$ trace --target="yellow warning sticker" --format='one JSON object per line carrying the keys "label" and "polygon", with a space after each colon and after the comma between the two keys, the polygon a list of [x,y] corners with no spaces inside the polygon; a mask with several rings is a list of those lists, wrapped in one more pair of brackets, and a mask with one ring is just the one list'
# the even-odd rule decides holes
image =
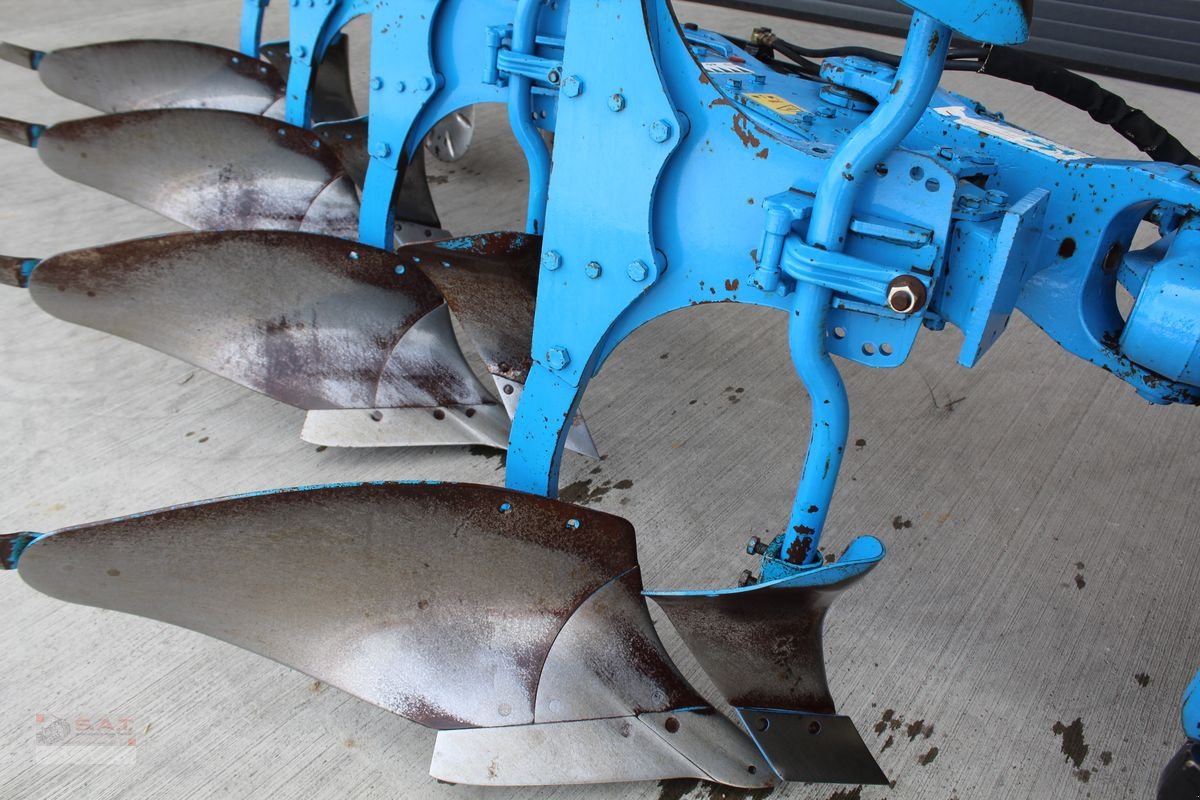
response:
{"label": "yellow warning sticker", "polygon": [[783,116],[795,116],[800,114],[805,110],[800,107],[778,95],[767,93],[747,93],[742,96],[758,103]]}

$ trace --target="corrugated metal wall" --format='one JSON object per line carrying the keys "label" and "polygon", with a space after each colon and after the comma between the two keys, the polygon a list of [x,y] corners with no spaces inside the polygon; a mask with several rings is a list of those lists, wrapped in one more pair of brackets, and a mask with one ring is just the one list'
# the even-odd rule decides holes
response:
{"label": "corrugated metal wall", "polygon": [[[1200,0],[1035,0],[1033,36],[1026,48],[1091,71],[1200,91]],[[716,5],[760,9],[770,13],[883,32],[901,33],[906,29],[910,11],[894,0],[705,0]]]}

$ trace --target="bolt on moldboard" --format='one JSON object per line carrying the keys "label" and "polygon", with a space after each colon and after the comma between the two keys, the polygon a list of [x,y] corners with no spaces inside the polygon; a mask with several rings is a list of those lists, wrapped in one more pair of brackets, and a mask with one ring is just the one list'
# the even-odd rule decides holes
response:
{"label": "bolt on moldboard", "polygon": [[547,366],[552,370],[556,371],[564,369],[570,364],[570,357],[569,353],[565,348],[556,346],[548,349],[546,356]]}
{"label": "bolt on moldboard", "polygon": [[670,139],[672,135],[673,129],[670,123],[665,120],[657,120],[650,125],[649,135],[652,140],[658,143],[663,143]]}

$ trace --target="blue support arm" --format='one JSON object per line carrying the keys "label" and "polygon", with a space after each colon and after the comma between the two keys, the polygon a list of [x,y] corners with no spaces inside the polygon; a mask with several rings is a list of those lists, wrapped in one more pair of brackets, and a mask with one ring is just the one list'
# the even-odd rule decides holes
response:
{"label": "blue support arm", "polygon": [[[922,117],[938,85],[952,33],[945,25],[918,11],[913,17],[902,59],[890,94],[883,99],[872,115],[843,142],[824,174],[816,194],[806,239],[808,245],[821,250],[840,252],[844,249],[856,198],[866,174],[898,145]],[[827,320],[833,296],[831,289],[798,280],[790,325],[790,339],[795,367],[810,396],[812,427],[801,480],[782,545],[782,557],[793,564],[810,566],[819,563],[818,543],[835,486],[848,434],[849,407],[845,389],[826,347]]]}

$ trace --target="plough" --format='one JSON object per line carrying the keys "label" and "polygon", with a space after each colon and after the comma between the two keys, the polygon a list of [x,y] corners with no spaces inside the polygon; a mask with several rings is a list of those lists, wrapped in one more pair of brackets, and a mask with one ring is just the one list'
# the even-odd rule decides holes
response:
{"label": "plough", "polygon": [[[821,542],[848,437],[849,401],[832,356],[879,369],[904,365],[922,330],[961,329],[960,365],[975,367],[1020,310],[1066,350],[1114,375],[1153,404],[1200,403],[1200,161],[1145,114],[1087,80],[1009,48],[1027,39],[1033,4],[1014,0],[904,0],[914,13],[903,53],[806,50],[759,28],[748,41],[677,23],[667,0],[340,0],[291,4],[289,43],[259,46],[264,0],[246,0],[240,53],[184,43],[120,42],[42,53],[6,44],[4,57],[37,69],[48,87],[107,113],[49,127],[8,119],[0,130],[62,175],[118,195],[196,230],[49,256],[4,259],[3,275],[49,314],[151,346],[308,412],[306,439],[336,445],[487,444],[508,449],[504,487],[424,483],[335,484],[223,498],[55,531],[4,536],[4,564],[54,598],[161,619],[245,647],[438,731],[431,774],[454,783],[520,785],[694,778],[755,789],[781,782],[887,783],[852,720],[838,714],[826,677],[821,628],[833,600],[881,563],[883,544],[864,535],[835,557]],[[643,591],[632,525],[618,517],[557,500],[562,450],[596,451],[577,409],[589,382],[633,330],[676,309],[727,301],[784,311],[793,363],[811,402],[809,447],[790,514],[767,517],[779,535],[747,547],[760,563],[728,590]],[[450,237],[439,225],[423,176],[423,149],[454,159],[469,144],[471,107],[503,103],[530,173],[526,229]],[[1156,160],[1105,160],[1012,125],[978,102],[938,87],[945,69],[968,69],[1028,83],[1091,112]],[[1192,797],[1200,779],[1200,676],[1184,696],[1185,747],[1162,775],[1161,798]],[[645,598],[658,604],[734,713],[734,723],[684,680],[654,630]],[[354,112],[341,28],[363,14],[371,18],[370,112]],[[477,379],[455,340],[451,312],[479,352],[497,393]],[[1134,237],[1144,220],[1157,227],[1156,242],[1135,250]],[[1128,313],[1118,305],[1119,286],[1135,298]]]}

